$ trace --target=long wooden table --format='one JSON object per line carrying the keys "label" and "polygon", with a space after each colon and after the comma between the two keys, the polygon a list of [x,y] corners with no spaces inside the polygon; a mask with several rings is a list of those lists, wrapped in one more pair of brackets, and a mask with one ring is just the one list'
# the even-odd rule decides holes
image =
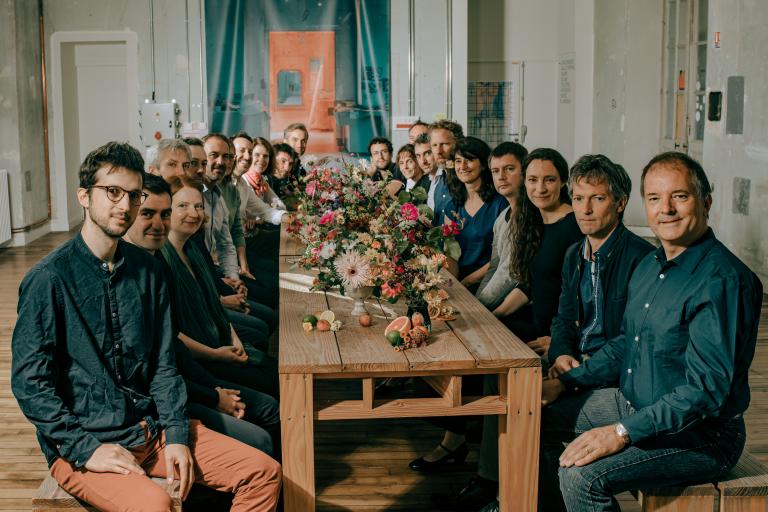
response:
{"label": "long wooden table", "polygon": [[[428,346],[396,352],[383,335],[384,328],[390,320],[404,312],[406,306],[369,299],[365,304],[374,319],[373,327],[363,328],[351,314],[353,300],[331,292],[308,292],[315,274],[296,267],[293,263],[302,248],[299,242],[286,234],[283,226],[280,254],[280,298],[279,365],[284,505],[287,512],[315,511],[314,421],[442,416],[499,415],[499,470],[501,511],[515,511],[535,511],[537,502],[541,379],[540,361],[537,355],[508,330],[453,277],[446,288],[450,296],[449,303],[458,310],[457,319],[449,322],[435,321]],[[437,391],[440,396],[427,398],[376,399],[374,380],[387,377],[422,377]],[[361,382],[361,398],[331,400],[318,395],[313,383],[319,379],[355,379]],[[463,396],[462,375],[498,375],[500,393],[492,396]],[[331,309],[344,326],[339,332],[303,331],[303,316]]]}

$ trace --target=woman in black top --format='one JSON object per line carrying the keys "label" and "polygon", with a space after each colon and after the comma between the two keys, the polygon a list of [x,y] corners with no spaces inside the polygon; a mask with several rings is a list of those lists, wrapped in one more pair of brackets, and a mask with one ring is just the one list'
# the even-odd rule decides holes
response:
{"label": "woman in black top", "polygon": [[561,284],[561,272],[566,249],[583,238],[574,216],[567,191],[568,165],[560,153],[553,149],[541,148],[529,153],[523,164],[523,181],[525,192],[520,194],[517,215],[510,234],[513,238],[510,268],[513,277],[519,284],[505,299],[502,305],[508,313],[502,320],[509,328],[539,354],[545,354],[549,346],[550,323],[557,313]]}

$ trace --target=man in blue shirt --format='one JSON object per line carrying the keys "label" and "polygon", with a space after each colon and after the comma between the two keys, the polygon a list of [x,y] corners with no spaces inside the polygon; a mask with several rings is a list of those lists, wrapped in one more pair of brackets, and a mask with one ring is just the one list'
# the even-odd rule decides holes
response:
{"label": "man in blue shirt", "polygon": [[[748,370],[753,359],[762,298],[762,285],[755,275],[716,238],[706,222],[712,201],[710,185],[701,166],[686,154],[671,152],[658,155],[643,169],[641,189],[649,225],[660,241],[661,247],[641,261],[631,278],[621,334],[605,343],[593,356],[557,378],[543,381],[542,394],[542,416],[540,507],[545,510],[594,511],[620,511],[614,495],[630,489],[717,479],[735,465],[746,442],[743,415],[749,404]],[[561,502],[548,479],[547,461],[558,460]],[[576,394],[561,394],[575,390],[584,391]],[[562,442],[571,442],[563,452]]]}
{"label": "man in blue shirt", "polygon": [[171,511],[172,503],[168,494],[146,475],[180,479],[180,495],[185,498],[194,481],[235,494],[232,510],[274,510],[280,486],[280,466],[262,452],[208,429],[187,417],[185,386],[175,367],[169,299],[160,262],[143,250],[121,239],[134,221],[146,194],[142,191],[144,162],[138,151],[126,144],[111,142],[91,152],[80,167],[78,199],[86,214],[81,232],[46,257],[27,273],[20,287],[18,317],[12,340],[12,390],[25,416],[36,426],[38,439],[53,476],[66,491],[104,511]]}

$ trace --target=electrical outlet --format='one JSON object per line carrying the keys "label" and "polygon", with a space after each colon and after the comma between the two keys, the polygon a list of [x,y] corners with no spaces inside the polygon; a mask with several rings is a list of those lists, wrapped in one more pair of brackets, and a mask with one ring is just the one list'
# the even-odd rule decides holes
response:
{"label": "electrical outlet", "polygon": [[30,192],[32,189],[32,180],[31,171],[28,170],[24,172],[25,191]]}

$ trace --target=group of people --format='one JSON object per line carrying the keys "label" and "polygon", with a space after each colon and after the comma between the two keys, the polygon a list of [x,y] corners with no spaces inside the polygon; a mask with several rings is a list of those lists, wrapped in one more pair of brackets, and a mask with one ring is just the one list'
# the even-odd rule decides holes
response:
{"label": "group of people", "polygon": [[[81,232],[34,266],[21,283],[18,320],[13,335],[12,389],[25,415],[34,423],[53,476],[65,490],[103,510],[171,510],[168,495],[144,476],[178,477],[184,497],[195,483],[232,494],[232,510],[275,510],[281,483],[278,367],[268,344],[277,327],[279,225],[296,205],[308,135],[304,125],[289,125],[280,144],[243,133],[161,141],[145,155],[126,144],[111,142],[91,152],[81,166],[78,199],[86,214]],[[619,510],[614,495],[625,490],[715,478],[735,465],[745,441],[743,413],[749,404],[748,369],[753,356],[763,294],[760,280],[719,241],[706,223],[712,199],[710,184],[700,164],[683,153],[660,153],[644,167],[639,188],[649,224],[661,245],[657,248],[630,231],[621,222],[633,185],[624,168],[603,155],[584,155],[571,167],[555,149],[541,148],[531,151],[512,141],[491,148],[450,120],[414,124],[407,143],[394,154],[391,141],[378,137],[370,140],[368,177],[384,181],[391,196],[421,188],[435,224],[457,223],[461,257],[448,268],[499,320],[543,358],[539,495],[541,511]],[[498,510],[498,418],[483,419],[478,473],[460,492],[433,495],[436,506],[450,510]],[[414,471],[433,472],[466,459],[469,423],[461,417],[438,421],[446,432],[435,450],[409,463]],[[497,379],[467,378],[466,389],[498,394]]]}
{"label": "group of people", "polygon": [[240,132],[233,137],[212,133],[202,139],[162,140],[148,150],[145,158],[129,144],[111,142],[89,153],[80,167],[77,197],[86,214],[81,232],[35,265],[22,281],[12,347],[12,389],[25,415],[35,424],[39,441],[54,477],[66,491],[102,510],[171,511],[171,497],[145,476],[176,478],[185,499],[195,483],[229,494],[231,510],[276,510],[281,484],[277,360],[269,354],[268,340],[277,328],[277,259],[280,224],[289,208],[281,198],[292,196],[308,134],[303,124],[287,128],[285,142],[275,144]]}

